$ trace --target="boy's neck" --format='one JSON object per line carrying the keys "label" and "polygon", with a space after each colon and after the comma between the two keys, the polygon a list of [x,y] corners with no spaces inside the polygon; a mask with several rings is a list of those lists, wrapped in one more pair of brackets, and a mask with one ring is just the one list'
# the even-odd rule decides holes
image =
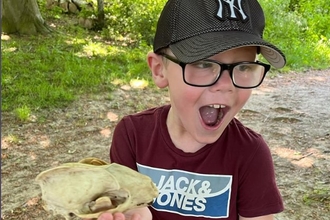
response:
{"label": "boy's neck", "polygon": [[172,142],[175,146],[177,148],[181,150],[186,153],[194,153],[203,148],[206,144],[200,143],[195,141],[188,132],[187,132],[175,122],[175,116],[174,116],[172,107],[171,107],[168,113],[166,123],[168,132],[172,141]]}

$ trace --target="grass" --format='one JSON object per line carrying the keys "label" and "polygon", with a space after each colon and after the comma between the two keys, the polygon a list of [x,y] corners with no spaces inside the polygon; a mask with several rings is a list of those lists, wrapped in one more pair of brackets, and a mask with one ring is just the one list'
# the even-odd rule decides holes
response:
{"label": "grass", "polygon": [[29,120],[30,114],[31,116],[31,111],[29,107],[25,106],[21,106],[23,107],[17,108],[15,110],[15,114],[16,116],[19,120],[24,122]]}
{"label": "grass", "polygon": [[303,197],[303,202],[307,205],[312,207],[315,206],[319,207],[321,203],[323,207],[323,208],[327,210],[328,212],[330,209],[330,192],[328,188],[317,188],[319,189],[314,189],[313,191],[306,193]]}
{"label": "grass", "polygon": [[9,40],[2,40],[2,111],[20,111],[28,108],[33,111],[42,108],[63,107],[75,99],[80,95],[105,91],[110,92],[115,88],[114,82],[129,83],[131,79],[139,79],[150,80],[149,72],[145,60],[146,54],[151,48],[147,46],[141,46],[137,48],[133,48],[126,46],[111,45],[113,44],[101,40],[97,33],[91,33],[83,29],[66,27],[65,34],[55,33],[49,36],[42,36],[22,37],[11,35]]}

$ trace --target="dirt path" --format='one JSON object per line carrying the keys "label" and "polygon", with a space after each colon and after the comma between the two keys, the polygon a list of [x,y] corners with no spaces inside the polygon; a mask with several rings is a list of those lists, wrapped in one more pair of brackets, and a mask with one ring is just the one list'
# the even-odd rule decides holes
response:
{"label": "dirt path", "polygon": [[[237,117],[248,126],[261,133],[269,144],[273,155],[279,187],[284,198],[286,210],[275,217],[282,220],[291,219],[308,219],[321,220],[330,219],[330,81],[330,70],[325,71],[313,71],[300,74],[293,74],[266,79],[265,83],[259,88],[253,91],[253,95],[242,111]],[[29,123],[20,123],[7,113],[2,114],[2,155],[2,178],[1,191],[2,195],[1,206],[2,214],[0,219],[58,219],[45,212],[41,207],[39,186],[34,183],[34,179],[39,172],[66,162],[77,161],[84,157],[93,156],[108,160],[108,150],[113,129],[118,119],[127,114],[158,105],[168,103],[167,93],[160,91],[155,93],[150,97],[150,90],[136,90],[125,87],[110,94],[82,98],[65,109],[43,112],[33,115]]]}

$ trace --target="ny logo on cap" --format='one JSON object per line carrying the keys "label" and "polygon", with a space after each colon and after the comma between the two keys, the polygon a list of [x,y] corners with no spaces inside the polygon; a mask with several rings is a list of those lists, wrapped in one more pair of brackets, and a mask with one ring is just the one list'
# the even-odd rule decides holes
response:
{"label": "ny logo on cap", "polygon": [[236,12],[238,12],[240,14],[243,21],[247,20],[248,17],[247,16],[243,10],[241,5],[242,1],[243,0],[218,0],[219,4],[219,8],[218,11],[217,16],[222,19],[227,19],[223,17],[224,9],[224,4],[225,4],[229,7],[230,13],[230,18],[235,19],[239,19],[237,16]]}

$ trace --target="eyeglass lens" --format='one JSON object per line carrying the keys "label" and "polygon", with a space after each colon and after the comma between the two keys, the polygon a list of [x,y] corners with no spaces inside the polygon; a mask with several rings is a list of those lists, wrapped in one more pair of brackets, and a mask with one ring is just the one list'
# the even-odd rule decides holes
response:
{"label": "eyeglass lens", "polygon": [[[201,61],[190,64],[186,64],[184,72],[185,81],[190,84],[195,85],[201,86],[208,85],[215,83],[219,78],[222,71],[221,65],[217,63],[209,61]],[[247,63],[242,63],[236,64],[232,66],[229,66],[229,71],[230,71],[233,82],[236,86],[243,87],[253,87],[259,85],[264,76],[265,71],[265,67],[257,63],[251,63],[245,62]]]}

